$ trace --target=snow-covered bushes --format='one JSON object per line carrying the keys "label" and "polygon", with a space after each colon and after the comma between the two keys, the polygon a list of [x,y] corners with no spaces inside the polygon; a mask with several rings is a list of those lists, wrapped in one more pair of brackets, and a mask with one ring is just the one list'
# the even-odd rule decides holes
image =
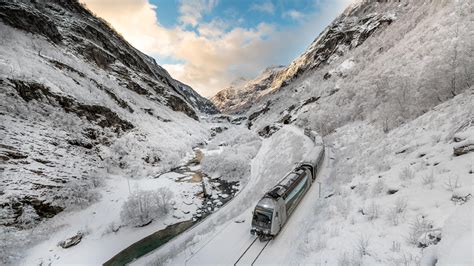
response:
{"label": "snow-covered bushes", "polygon": [[245,181],[250,174],[250,163],[257,153],[260,147],[261,143],[260,139],[256,135],[256,134],[243,128],[232,128],[219,135],[213,141],[209,146],[211,148],[221,146],[222,151],[219,153],[205,155],[201,163],[202,168],[205,173],[213,177],[219,177],[228,181]]}
{"label": "snow-covered bushes", "polygon": [[39,216],[31,205],[27,205],[22,209],[22,213],[17,219],[18,224],[24,229],[28,229],[33,227],[40,221],[40,217]]}
{"label": "snow-covered bushes", "polygon": [[388,210],[387,215],[387,219],[393,226],[397,226],[401,221],[404,217],[405,212],[407,207],[407,199],[405,198],[398,198],[396,201],[394,206]]}
{"label": "snow-covered bushes", "polygon": [[380,179],[373,185],[372,190],[372,194],[374,197],[382,193],[385,188],[385,184],[383,180],[381,179]]}
{"label": "snow-covered bushes", "polygon": [[427,219],[423,216],[420,217],[416,217],[410,224],[410,231],[408,236],[407,241],[411,244],[418,246],[420,239],[421,238],[425,236],[433,227],[433,222]]}
{"label": "snow-covered bushes", "polygon": [[74,209],[75,208],[81,208],[87,206],[92,203],[98,200],[100,196],[98,191],[95,189],[98,184],[99,180],[93,179],[95,180],[77,180],[67,183],[63,189],[65,197],[65,200],[58,202],[65,207]]}
{"label": "snow-covered bushes", "polygon": [[364,212],[367,216],[367,218],[371,221],[376,219],[379,218],[379,217],[381,213],[380,205],[378,204],[374,201],[372,201],[369,205]]}
{"label": "snow-covered bushes", "polygon": [[405,181],[410,180],[414,178],[414,174],[410,167],[406,167],[402,169],[402,170],[399,174],[399,178],[403,181]]}
{"label": "snow-covered bushes", "polygon": [[167,214],[171,209],[173,197],[173,193],[165,188],[161,188],[155,191],[148,191],[138,190],[132,193],[122,207],[121,216],[124,223],[134,226],[143,226],[151,222],[153,219],[160,218]]}
{"label": "snow-covered bushes", "polygon": [[434,187],[434,174],[432,170],[431,172],[423,177],[423,184],[427,186],[431,189],[435,188]]}
{"label": "snow-covered bushes", "polygon": [[122,136],[114,141],[110,148],[105,150],[105,161],[108,172],[124,172],[132,178],[136,179],[162,172],[167,171],[173,167],[175,167],[186,154],[185,150],[175,149],[163,150],[159,143],[152,142],[145,133],[135,132],[131,132]]}

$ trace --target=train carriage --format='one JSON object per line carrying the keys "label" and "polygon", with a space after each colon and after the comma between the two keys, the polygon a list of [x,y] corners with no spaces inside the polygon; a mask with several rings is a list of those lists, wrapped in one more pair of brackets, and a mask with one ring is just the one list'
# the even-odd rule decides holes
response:
{"label": "train carriage", "polygon": [[251,234],[256,235],[263,239],[271,238],[277,235],[310,187],[312,183],[315,179],[320,168],[324,157],[324,146],[321,140],[310,153],[304,157],[308,160],[302,162],[289,173],[274,187],[268,192],[264,196],[257,204],[253,212],[251,228]]}

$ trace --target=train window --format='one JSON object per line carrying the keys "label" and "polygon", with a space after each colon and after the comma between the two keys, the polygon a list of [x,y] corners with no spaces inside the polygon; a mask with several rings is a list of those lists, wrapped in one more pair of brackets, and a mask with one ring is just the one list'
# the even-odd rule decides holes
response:
{"label": "train window", "polygon": [[269,227],[271,224],[273,214],[273,210],[271,209],[256,209],[254,213],[253,219],[253,223],[254,223],[262,227],[269,228]]}

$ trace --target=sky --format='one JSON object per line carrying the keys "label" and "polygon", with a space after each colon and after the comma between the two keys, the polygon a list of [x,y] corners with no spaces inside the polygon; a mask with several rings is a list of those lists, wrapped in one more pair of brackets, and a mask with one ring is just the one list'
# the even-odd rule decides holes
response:
{"label": "sky", "polygon": [[92,12],[106,20],[134,46],[143,52],[151,56],[175,78],[191,86],[203,96],[210,97],[219,91],[226,88],[239,77],[252,78],[269,66],[287,65],[304,51],[317,36],[353,0],[262,0],[258,1],[242,0],[81,0]]}

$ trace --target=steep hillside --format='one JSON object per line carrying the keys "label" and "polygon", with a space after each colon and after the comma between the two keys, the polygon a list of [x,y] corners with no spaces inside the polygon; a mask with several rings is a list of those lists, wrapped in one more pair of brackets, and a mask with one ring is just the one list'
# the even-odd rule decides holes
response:
{"label": "steep hillside", "polygon": [[[401,80],[408,78],[407,83],[417,83],[413,90],[420,93],[419,98],[423,97],[427,101],[436,100],[430,106],[443,101],[449,95],[456,94],[456,90],[464,88],[472,79],[472,44],[468,40],[473,37],[469,27],[468,11],[471,7],[469,2],[435,1],[381,1],[365,0],[355,2],[317,37],[304,53],[293,61],[290,65],[276,73],[272,78],[258,85],[259,89],[246,92],[247,96],[241,99],[233,99],[229,97],[214,98],[213,102],[225,112],[239,112],[238,108],[226,110],[226,106],[238,106],[261,105],[261,110],[265,105],[265,101],[279,96],[262,97],[268,94],[283,95],[293,91],[292,98],[300,98],[301,103],[293,102],[285,107],[297,107],[322,95],[324,90],[331,95],[333,89],[338,90],[344,86],[352,88],[350,94],[365,95],[372,95],[377,92],[377,100],[385,102],[395,95],[380,95],[380,90],[390,87],[389,91],[394,91],[401,87]],[[440,75],[444,75],[443,82],[435,82],[437,89],[430,89],[430,81],[440,79]]]}
{"label": "steep hillside", "polygon": [[284,66],[273,66],[266,69],[253,80],[238,79],[229,87],[219,92],[210,99],[221,112],[232,113],[250,106],[253,103],[261,96],[267,94],[272,89],[271,86],[272,82],[276,77],[284,68]]}
{"label": "steep hillside", "polygon": [[40,232],[30,235],[31,230],[43,224],[62,211],[69,211],[84,207],[97,200],[106,183],[113,175],[129,177],[137,179],[164,171],[177,165],[186,154],[209,137],[208,126],[200,121],[200,117],[216,112],[215,106],[189,87],[175,80],[150,57],[135,49],[102,20],[94,16],[76,0],[34,1],[0,1],[0,122],[0,201],[1,263],[10,263],[16,260],[17,245],[25,245],[43,236]]}

